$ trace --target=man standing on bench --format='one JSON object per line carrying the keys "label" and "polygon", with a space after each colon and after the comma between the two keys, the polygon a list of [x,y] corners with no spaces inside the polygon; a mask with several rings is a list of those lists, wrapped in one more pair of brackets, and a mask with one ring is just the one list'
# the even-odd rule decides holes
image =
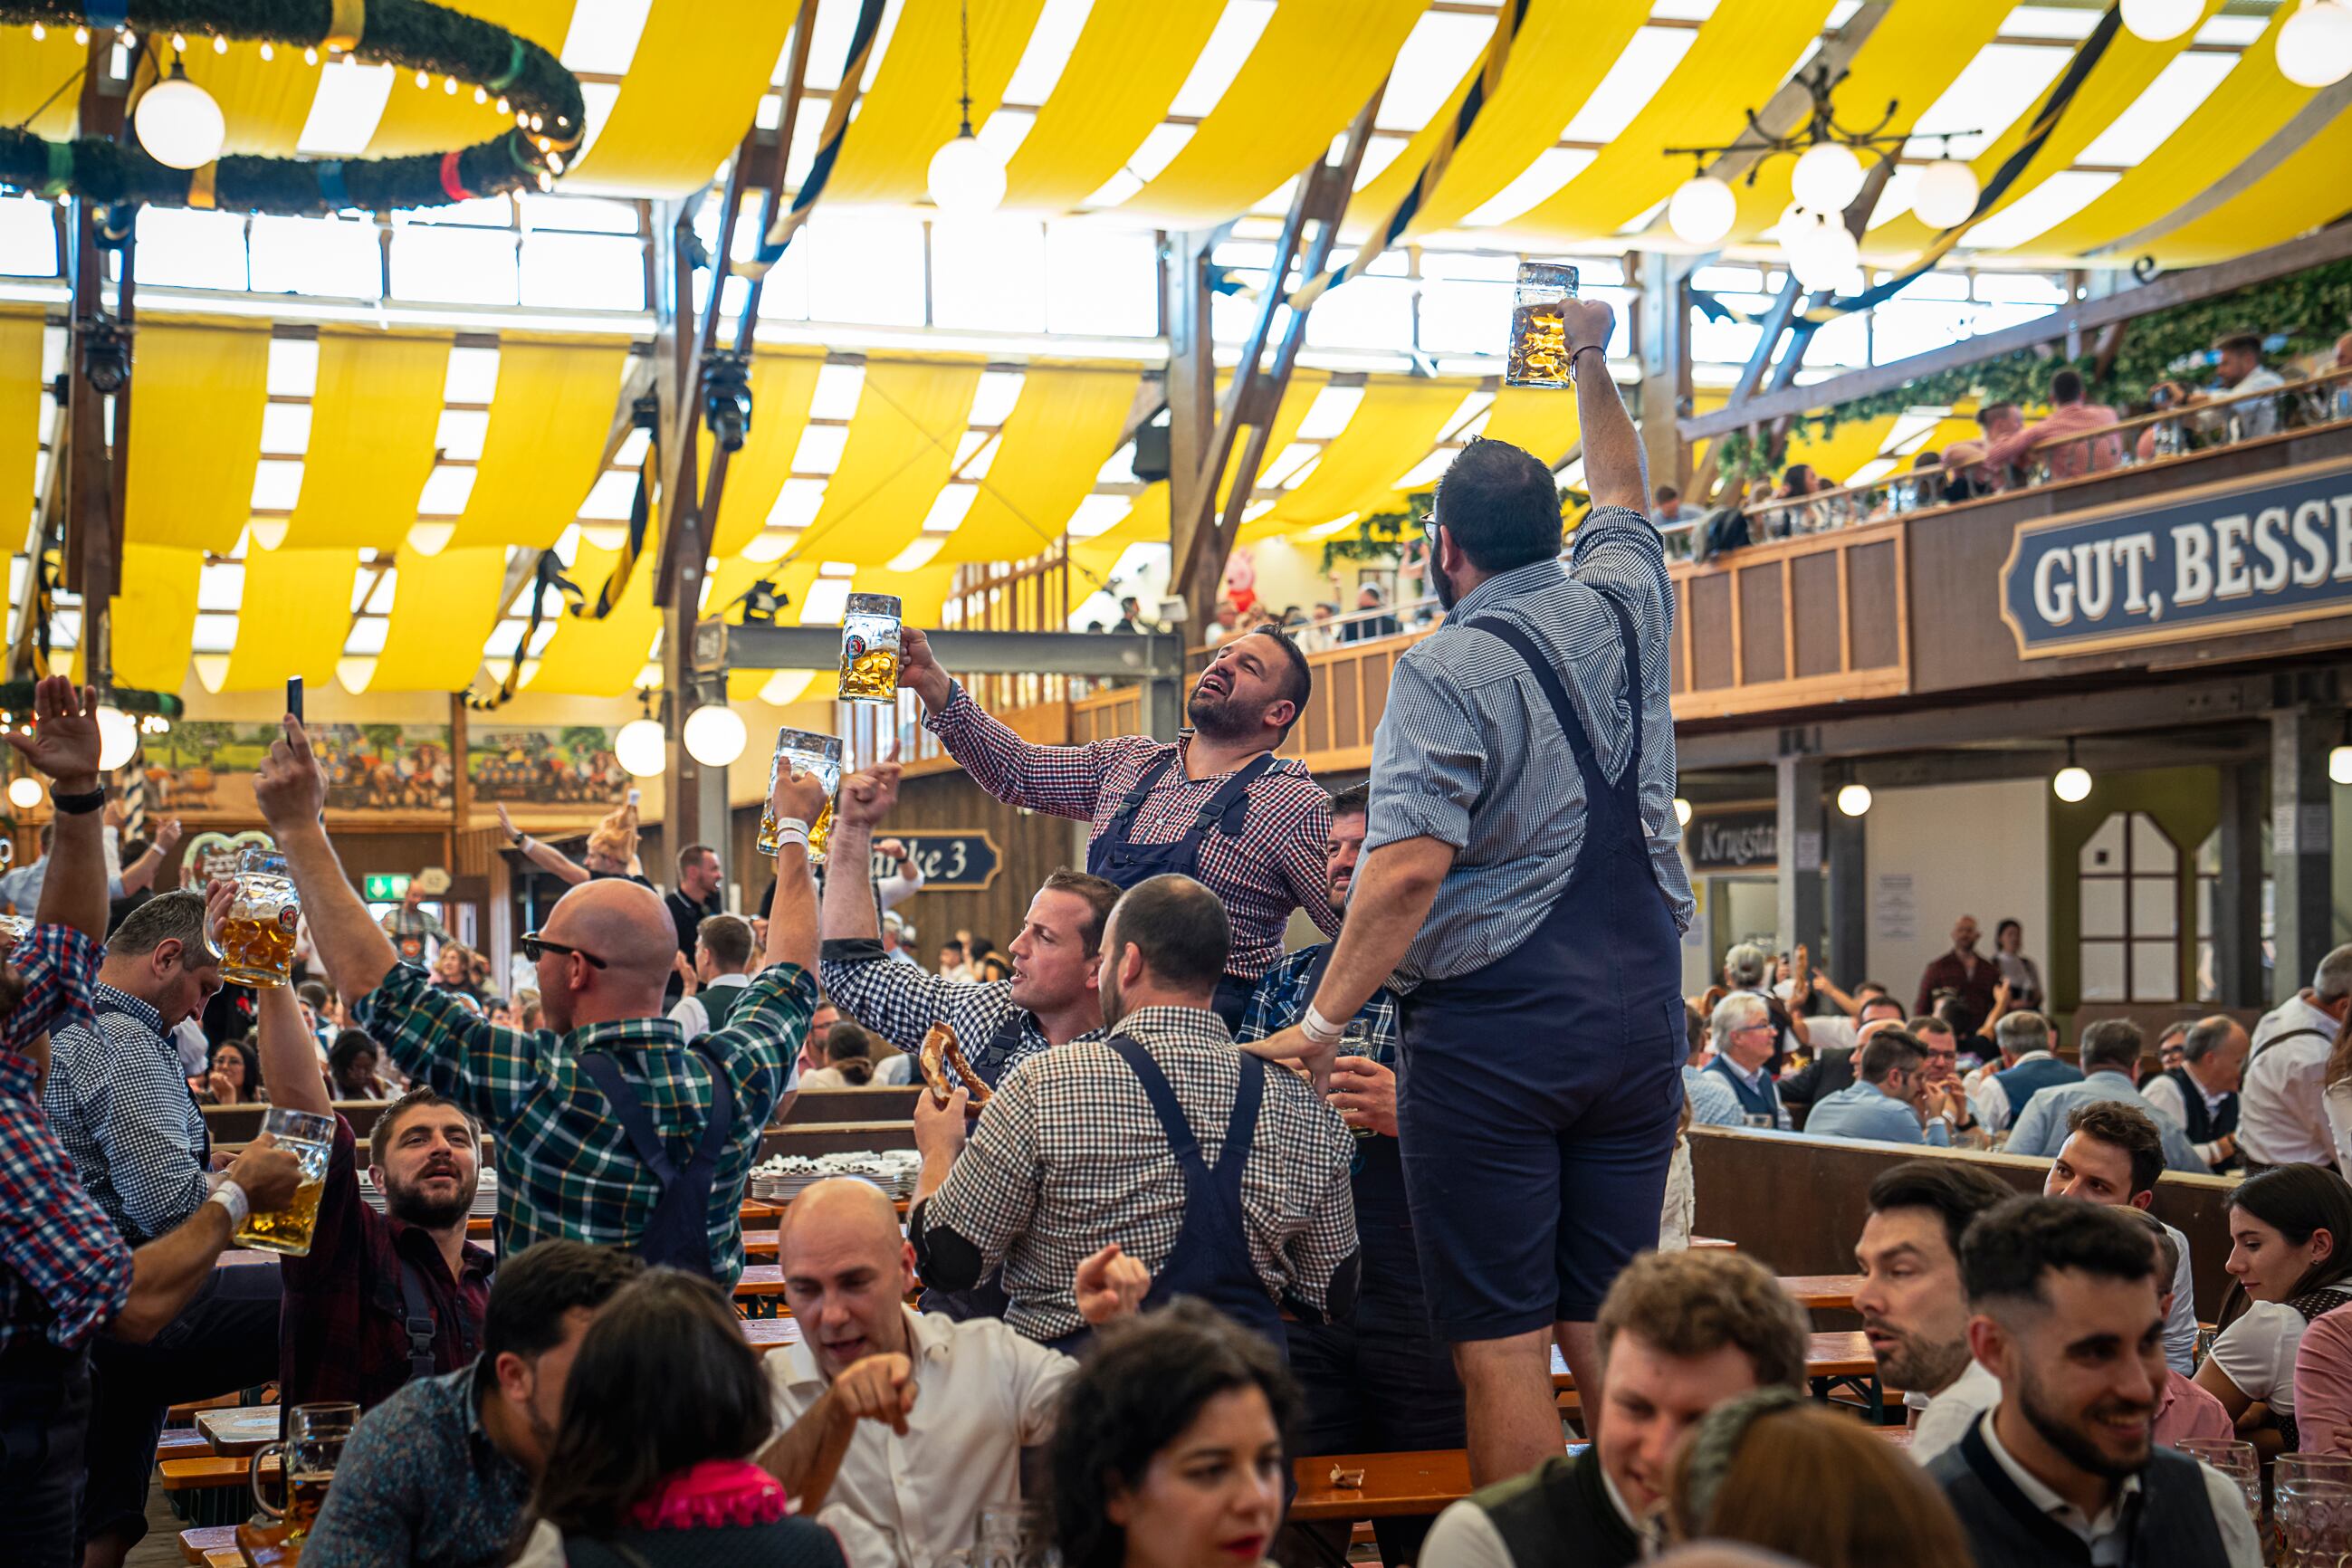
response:
{"label": "man standing on bench", "polygon": [[168,1326],[213,1276],[213,1265],[252,1205],[274,1209],[291,1203],[301,1172],[292,1154],[257,1139],[184,1221],[133,1251],[87,1191],[40,1107],[53,1030],[87,1021],[109,910],[100,833],[95,694],[52,676],[35,691],[36,734],[6,737],[52,784],[58,809],[48,871],[31,931],[6,953],[0,983],[0,1500],[9,1512],[0,1536],[14,1568],[67,1568],[82,1561],[76,1548],[90,1401],[89,1351],[101,1329],[119,1341],[145,1342]]}
{"label": "man standing on bench", "polygon": [[[1407,1185],[1436,1335],[1453,1344],[1466,1398],[1471,1475],[1483,1484],[1522,1473],[1558,1452],[1561,1433],[1548,1367],[1555,1339],[1582,1389],[1598,1388],[1593,1316],[1618,1271],[1655,1242],[1682,1098],[1681,936],[1693,910],[1672,803],[1675,771],[1667,657],[1672,603],[1659,533],[1647,519],[1643,452],[1606,366],[1612,309],[1586,300],[1563,308],[1594,505],[1562,569],[1560,502],[1553,474],[1529,454],[1502,442],[1473,441],[1445,472],[1427,527],[1444,624],[1400,658],[1374,744],[1370,830],[1345,931],[1303,1024],[1252,1049],[1327,1068],[1347,1020],[1395,973],[1403,983],[1399,1115]],[[1508,1194],[1509,1223],[1497,1223],[1497,1194]],[[1590,1399],[1584,1419],[1608,1419]]]}
{"label": "man standing on bench", "polygon": [[353,1013],[405,1073],[479,1118],[494,1137],[499,1168],[499,1247],[503,1257],[552,1237],[634,1250],[648,1262],[685,1268],[731,1287],[744,1266],[740,1206],[761,1134],[779,1098],[815,1003],[816,904],[806,860],[806,825],[824,806],[826,791],[812,775],[780,775],[771,802],[784,827],[765,970],[719,1031],[686,1047],[662,997],[677,955],[677,929],[653,890],[621,878],[575,885],[520,945],[535,964],[547,1029],[529,1032],[496,1026],[431,984],[422,969],[400,963],[341,868],[320,819],[326,785],[299,722],[290,715],[256,777],[257,800],[289,862],[322,961]]}

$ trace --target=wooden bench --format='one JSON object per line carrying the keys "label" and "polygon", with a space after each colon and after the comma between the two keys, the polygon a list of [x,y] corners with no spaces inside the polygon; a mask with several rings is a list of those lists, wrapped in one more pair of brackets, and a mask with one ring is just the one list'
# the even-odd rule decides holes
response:
{"label": "wooden bench", "polygon": [[184,1558],[190,1564],[204,1564],[210,1553],[225,1551],[233,1554],[236,1552],[234,1525],[189,1528],[180,1532],[179,1541]]}

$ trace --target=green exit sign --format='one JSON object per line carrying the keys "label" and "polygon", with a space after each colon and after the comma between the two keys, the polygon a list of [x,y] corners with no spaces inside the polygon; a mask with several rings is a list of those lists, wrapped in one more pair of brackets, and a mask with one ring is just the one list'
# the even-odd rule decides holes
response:
{"label": "green exit sign", "polygon": [[370,901],[384,902],[396,901],[404,899],[413,879],[407,874],[368,874],[363,877],[363,890],[365,899]]}

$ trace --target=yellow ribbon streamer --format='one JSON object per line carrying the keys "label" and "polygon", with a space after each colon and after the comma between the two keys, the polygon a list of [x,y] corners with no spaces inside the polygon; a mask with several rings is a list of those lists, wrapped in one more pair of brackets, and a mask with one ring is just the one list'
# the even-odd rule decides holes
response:
{"label": "yellow ribbon streamer", "polygon": [[365,0],[331,0],[330,23],[321,45],[329,52],[349,52],[357,47],[365,26]]}

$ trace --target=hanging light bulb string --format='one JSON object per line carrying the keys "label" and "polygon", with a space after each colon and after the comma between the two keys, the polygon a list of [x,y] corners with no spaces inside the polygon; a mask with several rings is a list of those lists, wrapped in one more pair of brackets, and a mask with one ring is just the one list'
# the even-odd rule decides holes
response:
{"label": "hanging light bulb string", "polygon": [[962,138],[972,138],[974,132],[971,119],[971,57],[969,15],[969,0],[960,0],[960,25],[961,94],[960,98],[961,116],[959,135]]}

